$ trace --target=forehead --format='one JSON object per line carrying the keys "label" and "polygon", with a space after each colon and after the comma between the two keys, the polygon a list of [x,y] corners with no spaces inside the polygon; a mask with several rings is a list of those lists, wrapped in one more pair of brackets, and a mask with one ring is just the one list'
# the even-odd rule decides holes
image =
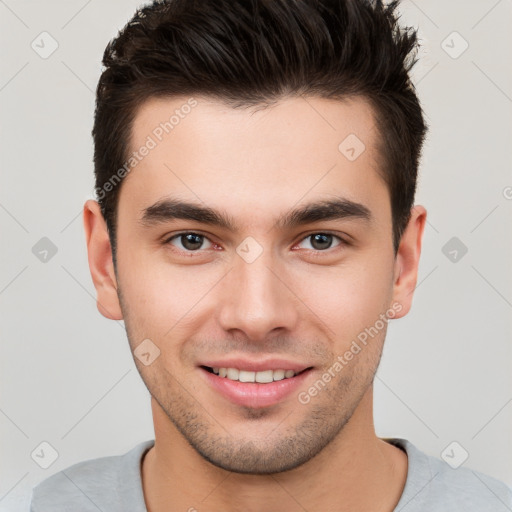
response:
{"label": "forehead", "polygon": [[126,177],[119,203],[131,204],[140,212],[152,203],[171,195],[203,202],[212,207],[221,206],[250,216],[254,220],[298,203],[318,198],[329,199],[337,195],[368,205],[373,209],[389,209],[389,195],[379,172],[382,162],[376,147],[378,136],[373,110],[365,99],[330,100],[314,97],[293,97],[284,99],[269,107],[234,108],[211,98],[197,96],[193,98],[183,97],[151,98],[138,109],[131,131],[130,152],[143,153]]}

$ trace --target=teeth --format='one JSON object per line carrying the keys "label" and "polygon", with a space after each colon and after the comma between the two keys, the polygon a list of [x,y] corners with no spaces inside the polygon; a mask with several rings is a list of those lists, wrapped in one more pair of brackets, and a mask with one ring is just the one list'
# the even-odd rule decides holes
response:
{"label": "teeth", "polygon": [[281,380],[295,376],[295,372],[292,370],[285,370],[281,369],[275,370],[267,370],[255,372],[253,371],[240,370],[235,368],[230,368],[214,367],[213,372],[221,377],[236,381],[245,382],[269,383]]}
{"label": "teeth", "polygon": [[273,379],[274,381],[281,380],[285,378],[285,370],[275,370],[273,373]]}
{"label": "teeth", "polygon": [[227,371],[227,378],[229,378],[231,380],[239,380],[239,375],[240,371],[238,369],[232,368],[228,368]]}
{"label": "teeth", "polygon": [[241,382],[255,382],[255,372],[253,371],[248,371],[240,370],[239,373],[238,380]]}
{"label": "teeth", "polygon": [[273,373],[275,373],[271,370],[264,370],[266,371],[262,371],[256,372],[255,377],[255,381],[259,383],[268,383],[273,382]]}

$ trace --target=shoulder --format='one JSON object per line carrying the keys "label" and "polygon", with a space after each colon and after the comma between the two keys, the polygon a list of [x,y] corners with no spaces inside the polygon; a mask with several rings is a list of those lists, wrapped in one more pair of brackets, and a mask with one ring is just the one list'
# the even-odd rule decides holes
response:
{"label": "shoulder", "polygon": [[[461,466],[454,468],[439,458],[425,454],[409,441],[402,439],[393,439],[387,441],[407,451],[409,466],[407,479],[403,494],[396,510],[404,509],[406,504],[416,504],[418,510],[445,511],[462,511],[466,512],[475,511],[482,512],[512,509],[512,489],[504,483],[483,473]],[[417,510],[412,505],[410,510]]]}
{"label": "shoulder", "polygon": [[63,511],[63,512],[79,510],[83,512],[103,510],[122,510],[122,502],[135,503],[144,503],[140,471],[140,461],[145,452],[154,445],[154,441],[146,441],[139,444],[124,455],[102,457],[77,463],[49,477],[36,486],[32,491],[31,512]]}

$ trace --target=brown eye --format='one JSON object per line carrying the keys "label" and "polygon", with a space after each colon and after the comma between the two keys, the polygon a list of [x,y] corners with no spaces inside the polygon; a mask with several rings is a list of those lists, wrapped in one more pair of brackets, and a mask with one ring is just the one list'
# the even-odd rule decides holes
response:
{"label": "brown eye", "polygon": [[[169,239],[167,243],[174,245],[179,249],[188,252],[193,252],[197,251],[202,248],[203,243],[208,240],[211,247],[211,242],[203,235],[196,233],[190,232],[182,233],[175,235]],[[172,243],[174,242],[178,242],[178,244]]]}
{"label": "brown eye", "polygon": [[[335,247],[342,242],[341,238],[331,234],[327,233],[316,233],[307,236],[303,239],[302,243],[305,241],[310,240],[310,247],[304,247],[307,249],[311,249],[321,251]],[[333,246],[333,240],[338,238],[339,242]]]}

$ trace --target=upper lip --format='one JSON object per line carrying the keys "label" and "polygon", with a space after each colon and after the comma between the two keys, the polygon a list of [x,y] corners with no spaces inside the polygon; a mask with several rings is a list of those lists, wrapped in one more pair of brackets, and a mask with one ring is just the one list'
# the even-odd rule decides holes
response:
{"label": "upper lip", "polygon": [[288,360],[276,358],[261,360],[252,360],[240,358],[229,358],[231,359],[215,360],[211,360],[200,363],[200,366],[205,366],[213,368],[235,368],[240,370],[253,371],[257,372],[267,370],[293,370],[296,374],[312,366]]}

